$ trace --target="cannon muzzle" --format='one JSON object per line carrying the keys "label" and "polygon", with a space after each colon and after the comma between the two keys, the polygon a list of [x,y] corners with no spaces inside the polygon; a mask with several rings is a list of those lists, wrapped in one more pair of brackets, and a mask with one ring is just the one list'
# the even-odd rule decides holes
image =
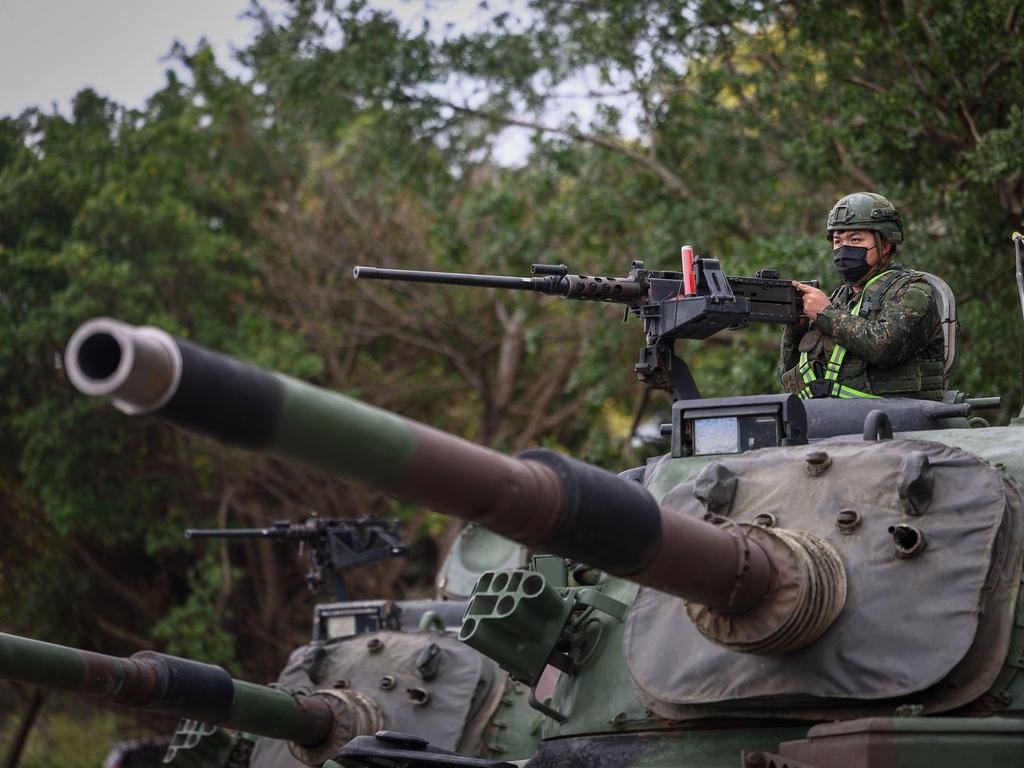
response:
{"label": "cannon muzzle", "polygon": [[257,735],[293,742],[297,756],[318,765],[336,753],[338,748],[357,735],[371,734],[381,727],[382,717],[374,701],[354,690],[324,691],[304,695],[236,680],[220,667],[151,651],[139,652],[130,657],[114,657],[8,634],[0,634],[0,678],[99,697],[114,703],[211,723]]}
{"label": "cannon muzzle", "polygon": [[642,485],[548,450],[529,450],[513,458],[397,415],[275,372],[266,371],[150,328],[137,328],[106,318],[89,321],[77,330],[68,345],[66,365],[73,383],[85,394],[111,397],[120,409],[129,413],[146,412],[217,439],[328,472],[485,527],[532,548],[577,560],[725,614],[743,614],[762,602],[771,590],[773,573],[787,566],[739,526],[718,526],[662,508]]}

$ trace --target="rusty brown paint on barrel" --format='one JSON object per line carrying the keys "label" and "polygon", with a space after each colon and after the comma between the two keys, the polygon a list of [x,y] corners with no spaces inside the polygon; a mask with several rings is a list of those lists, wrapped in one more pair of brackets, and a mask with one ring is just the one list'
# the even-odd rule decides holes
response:
{"label": "rusty brown paint on barrel", "polygon": [[[408,421],[417,444],[395,491],[399,496],[424,504],[464,520],[479,523],[500,534],[534,548],[544,550],[563,513],[563,496],[559,480],[551,469],[537,462],[513,458],[412,421]],[[767,555],[756,543],[747,541],[739,529],[729,530],[661,508],[662,538],[654,557],[640,571],[618,574],[644,585],[725,611],[741,612],[753,606],[768,593],[772,570]]]}
{"label": "rusty brown paint on barrel", "polygon": [[645,585],[728,613],[742,613],[757,604],[769,591],[772,575],[772,566],[765,551],[734,526],[725,528],[661,507],[662,539],[658,550],[647,567],[629,578]]}
{"label": "rusty brown paint on barrel", "polygon": [[538,463],[514,458],[410,420],[409,425],[414,436],[416,447],[395,491],[401,497],[408,498],[464,520],[478,523],[502,535],[530,546],[542,547],[551,531],[557,526],[564,505],[560,483],[552,470]]}

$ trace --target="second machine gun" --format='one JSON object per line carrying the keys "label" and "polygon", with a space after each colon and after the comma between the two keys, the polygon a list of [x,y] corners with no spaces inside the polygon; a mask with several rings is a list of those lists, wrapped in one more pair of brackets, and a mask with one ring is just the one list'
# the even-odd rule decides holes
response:
{"label": "second machine gun", "polygon": [[[776,270],[761,269],[752,277],[725,275],[718,259],[688,257],[688,248],[684,248],[683,272],[647,270],[643,261],[633,261],[628,276],[620,278],[572,274],[566,265],[535,264],[530,268],[535,277],[522,277],[422,271],[355,266],[353,272],[355,279],[376,279],[521,290],[560,296],[564,298],[625,304],[624,322],[632,311],[643,323],[645,341],[635,370],[644,386],[670,391],[676,401],[700,398],[700,394],[687,365],[674,351],[674,342],[679,339],[704,339],[726,328],[740,328],[752,322],[795,325],[804,317],[802,295],[789,280],[780,279]],[[804,282],[817,287],[817,280]]]}
{"label": "second machine gun", "polygon": [[337,601],[344,602],[349,599],[339,572],[343,569],[408,555],[408,548],[399,541],[399,525],[396,521],[323,519],[312,515],[303,524],[286,521],[275,521],[271,527],[251,529],[186,529],[185,538],[263,538],[283,542],[299,541],[304,548],[308,544],[310,565],[306,580],[311,592],[326,583]]}

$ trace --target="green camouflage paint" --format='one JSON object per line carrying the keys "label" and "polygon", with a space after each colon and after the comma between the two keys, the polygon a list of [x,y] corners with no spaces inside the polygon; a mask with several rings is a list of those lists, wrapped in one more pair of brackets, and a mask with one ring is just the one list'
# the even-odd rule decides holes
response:
{"label": "green camouflage paint", "polygon": [[274,440],[269,450],[278,456],[365,483],[387,487],[395,487],[416,447],[416,439],[407,421],[401,417],[334,392],[322,389],[281,374],[273,374],[283,388],[281,408],[276,422]]}
{"label": "green camouflage paint", "polygon": [[28,679],[39,685],[67,690],[75,690],[86,685],[86,653],[56,645],[0,633],[0,679]]}
{"label": "green camouflage paint", "polygon": [[234,680],[235,696],[229,716],[232,728],[269,737],[287,739],[295,733],[299,725],[300,708],[293,696],[285,691],[242,681]]}

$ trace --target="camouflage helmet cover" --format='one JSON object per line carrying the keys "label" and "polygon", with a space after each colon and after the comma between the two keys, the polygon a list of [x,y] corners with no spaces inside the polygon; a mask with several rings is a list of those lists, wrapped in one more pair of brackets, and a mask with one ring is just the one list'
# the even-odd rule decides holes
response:
{"label": "camouflage helmet cover", "polygon": [[903,224],[899,213],[888,199],[876,193],[859,192],[844,196],[832,207],[827,219],[827,238],[831,240],[834,232],[838,230],[869,230],[877,232],[888,241],[894,244],[903,243]]}

